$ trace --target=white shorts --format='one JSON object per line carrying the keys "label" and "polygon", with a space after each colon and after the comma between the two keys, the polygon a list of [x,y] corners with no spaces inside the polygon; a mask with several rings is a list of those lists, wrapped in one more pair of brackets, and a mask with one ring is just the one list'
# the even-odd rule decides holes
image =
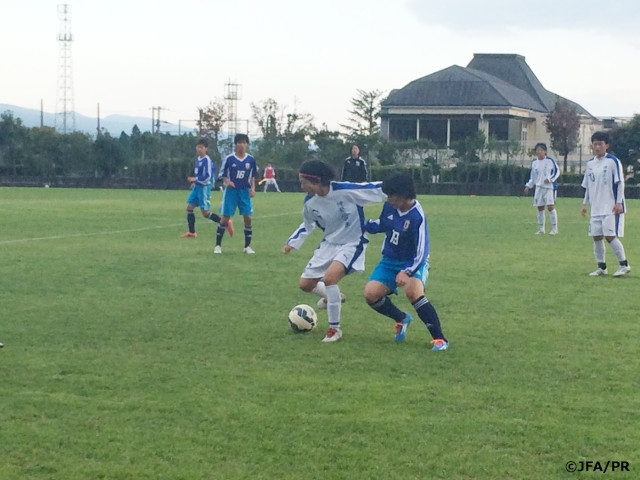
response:
{"label": "white shorts", "polygon": [[611,214],[609,215],[605,215],[591,216],[590,218],[588,234],[589,236],[624,237],[624,214]]}
{"label": "white shorts", "polygon": [[536,187],[533,200],[533,205],[538,207],[542,206],[551,205],[555,205],[556,194],[556,190],[552,188],[548,188]]}
{"label": "white shorts", "polygon": [[354,244],[340,245],[332,244],[323,241],[315,251],[305,268],[301,276],[303,278],[322,278],[333,261],[337,261],[341,263],[345,266],[346,273],[350,273],[354,271],[362,273],[365,269],[365,255],[366,245],[360,244]]}

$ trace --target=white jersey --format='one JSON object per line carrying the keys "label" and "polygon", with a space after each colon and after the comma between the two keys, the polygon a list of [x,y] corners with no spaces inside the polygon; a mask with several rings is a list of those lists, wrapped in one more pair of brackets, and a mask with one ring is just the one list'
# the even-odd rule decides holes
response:
{"label": "white jersey", "polygon": [[[548,156],[541,160],[536,157],[532,160],[530,177],[525,186],[529,188],[535,187],[539,188],[556,189],[556,181],[560,174],[556,161],[552,158]],[[545,179],[549,181],[549,183],[545,183]]]}
{"label": "white jersey", "polygon": [[594,157],[587,162],[584,177],[582,182],[582,186],[585,190],[584,204],[590,203],[590,216],[611,215],[615,204],[619,202],[622,206],[622,214],[626,209],[624,199],[624,177],[621,162],[614,156],[608,153],[603,157]]}
{"label": "white jersey", "polygon": [[298,250],[316,225],[324,231],[323,241],[336,245],[368,243],[364,227],[365,219],[363,206],[372,202],[379,202],[385,199],[386,195],[382,192],[382,182],[361,183],[341,182],[331,182],[328,194],[323,196],[315,195],[306,197],[303,209],[303,222],[289,238],[286,244]]}

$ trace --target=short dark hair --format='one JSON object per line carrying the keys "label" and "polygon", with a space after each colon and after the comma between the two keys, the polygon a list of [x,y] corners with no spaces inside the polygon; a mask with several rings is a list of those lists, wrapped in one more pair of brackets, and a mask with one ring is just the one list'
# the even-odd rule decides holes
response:
{"label": "short dark hair", "polygon": [[610,144],[610,137],[608,133],[606,132],[601,131],[597,131],[592,135],[591,140],[592,144],[595,141],[603,141],[607,144]]}
{"label": "short dark hair", "polygon": [[392,175],[383,181],[382,190],[387,196],[396,195],[401,198],[410,199],[416,199],[416,191],[415,184],[411,175],[406,172],[401,172]]}
{"label": "short dark hair", "polygon": [[536,149],[541,148],[546,151],[547,151],[547,147],[546,143],[540,142],[535,145],[534,150],[538,150]]}
{"label": "short dark hair", "polygon": [[197,142],[197,145],[202,145],[206,148],[208,148],[208,143],[206,139],[202,138]]}
{"label": "short dark hair", "polygon": [[299,174],[308,180],[313,183],[317,183],[328,186],[335,177],[335,174],[329,165],[320,160],[307,160],[299,167]]}
{"label": "short dark hair", "polygon": [[234,140],[234,145],[243,142],[247,142],[245,143],[250,144],[248,135],[240,133],[239,133],[235,135]]}

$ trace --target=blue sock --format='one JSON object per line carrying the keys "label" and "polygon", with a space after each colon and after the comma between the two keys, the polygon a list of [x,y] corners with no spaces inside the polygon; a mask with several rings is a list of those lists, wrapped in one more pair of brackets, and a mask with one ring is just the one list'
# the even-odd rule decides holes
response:
{"label": "blue sock", "polygon": [[405,319],[406,314],[397,307],[388,296],[384,296],[379,300],[374,303],[368,305],[379,313],[388,317],[396,321],[396,322],[400,322]]}
{"label": "blue sock", "polygon": [[437,312],[430,302],[423,296],[412,304],[421,319],[428,329],[431,335],[435,339],[440,338],[446,340],[443,334]]}

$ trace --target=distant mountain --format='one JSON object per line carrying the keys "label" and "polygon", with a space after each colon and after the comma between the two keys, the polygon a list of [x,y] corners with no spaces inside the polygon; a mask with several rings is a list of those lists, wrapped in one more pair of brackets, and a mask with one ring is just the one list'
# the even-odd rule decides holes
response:
{"label": "distant mountain", "polygon": [[[100,119],[100,128],[103,132],[107,132],[113,137],[118,137],[123,131],[128,135],[130,134],[135,124],[143,132],[152,130],[152,118],[148,117],[138,117],[122,115],[109,115]],[[41,126],[41,114],[40,110],[25,108],[17,106],[5,104],[0,104],[0,114],[10,110],[15,118],[20,118],[25,126],[31,128]],[[95,135],[97,130],[98,123],[98,119],[75,113],[75,129],[77,130]],[[189,132],[190,128],[169,123],[162,122],[160,130],[164,133],[176,134]],[[42,115],[42,122],[44,126],[55,127],[55,113],[44,112]]]}

